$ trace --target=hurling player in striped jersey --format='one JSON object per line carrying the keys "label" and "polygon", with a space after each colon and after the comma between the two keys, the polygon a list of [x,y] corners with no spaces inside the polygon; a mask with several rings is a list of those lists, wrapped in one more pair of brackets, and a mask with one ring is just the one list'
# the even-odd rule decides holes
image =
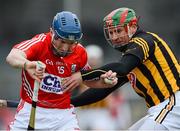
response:
{"label": "hurling player in striped jersey", "polygon": [[100,70],[104,70],[106,71],[111,70],[117,73],[118,79],[118,84],[112,88],[100,89],[89,89],[83,93],[79,96],[73,98],[72,103],[76,106],[80,106],[90,104],[98,101],[106,97],[106,96],[125,83],[130,82],[133,88],[138,95],[144,98],[145,101],[148,108],[147,115],[130,127],[129,130],[176,130],[180,129],[180,73],[180,66],[178,62],[177,58],[171,49],[168,42],[166,42],[160,37],[156,33],[141,30],[138,24],[138,19],[136,15],[134,10],[129,8],[123,7],[112,11],[103,19],[104,25],[104,32],[106,39],[111,46],[123,54],[119,57],[119,61],[105,65],[99,68],[88,71],[83,71],[76,73],[71,76],[71,80],[64,81],[64,85],[70,88],[70,89],[76,87],[68,86],[73,84],[72,80],[80,81],[83,80],[83,81],[95,78],[101,74]]}

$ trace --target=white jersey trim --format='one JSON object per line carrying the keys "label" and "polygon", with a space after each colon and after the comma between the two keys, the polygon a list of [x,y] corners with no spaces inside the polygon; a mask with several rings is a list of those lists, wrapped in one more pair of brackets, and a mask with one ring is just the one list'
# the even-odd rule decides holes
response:
{"label": "white jersey trim", "polygon": [[46,36],[45,34],[40,34],[37,38],[33,38],[30,40],[28,40],[24,42],[18,46],[17,47],[17,48],[22,50],[25,51],[35,44],[36,44],[41,41],[45,41],[43,40],[47,37]]}
{"label": "white jersey trim", "polygon": [[32,89],[31,88],[30,84],[27,79],[25,73],[25,71],[23,71],[23,82],[24,88],[26,92],[26,93],[30,98],[31,99],[32,99],[33,93]]}

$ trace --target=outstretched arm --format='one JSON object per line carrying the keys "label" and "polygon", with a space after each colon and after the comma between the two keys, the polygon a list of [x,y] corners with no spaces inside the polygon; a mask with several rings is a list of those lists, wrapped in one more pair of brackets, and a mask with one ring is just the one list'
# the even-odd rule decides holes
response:
{"label": "outstretched arm", "polygon": [[112,70],[112,71],[117,73],[117,77],[121,77],[125,76],[140,63],[140,59],[137,57],[133,55],[130,54],[128,55],[123,56],[121,60],[118,62],[110,63],[99,68],[91,70],[92,71],[81,71],[82,80],[89,80],[93,79],[97,77],[100,77],[100,75],[107,71]]}
{"label": "outstretched arm", "polygon": [[[126,77],[126,75],[130,73],[133,69],[139,65],[141,61],[140,60],[138,57],[130,54],[126,54],[128,55],[124,55],[120,61],[118,62],[108,64],[103,66],[99,68],[88,71],[83,71],[74,73],[72,76],[71,75],[67,81],[64,81],[63,86],[66,87],[67,91],[69,89],[73,89],[77,87],[83,81],[93,80],[99,78],[100,78],[101,75],[110,70],[112,70],[112,72],[116,72],[117,73],[117,77]],[[104,88],[102,85],[100,88]],[[94,87],[96,87],[95,84]]]}
{"label": "outstretched arm", "polygon": [[110,88],[117,84],[118,80],[117,76],[116,78],[116,73],[111,71],[111,70],[107,71],[107,72],[105,71],[100,77],[100,78],[88,81],[86,81],[82,82],[81,76],[80,72],[73,74],[73,75],[72,79],[71,76],[63,80],[62,87],[64,87],[63,93],[64,92],[71,91],[75,88],[81,85],[82,84],[84,84],[91,88]]}
{"label": "outstretched arm", "polygon": [[99,89],[95,88],[90,88],[86,90],[86,91],[79,95],[75,96],[71,98],[71,104],[72,104],[76,107],[82,106],[94,103],[99,101],[103,99],[109,95],[109,94],[115,90],[120,87],[127,82],[128,82],[128,78],[126,77],[122,77],[120,78],[119,78],[118,82],[114,87],[110,88],[103,88]]}

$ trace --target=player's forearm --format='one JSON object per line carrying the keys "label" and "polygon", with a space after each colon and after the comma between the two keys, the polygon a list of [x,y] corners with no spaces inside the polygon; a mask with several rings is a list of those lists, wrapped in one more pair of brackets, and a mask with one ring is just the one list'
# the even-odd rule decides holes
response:
{"label": "player's forearm", "polygon": [[[109,88],[114,86],[115,84],[116,83],[118,82],[113,82],[112,84],[105,83],[105,80],[104,79],[100,79],[98,80],[88,81],[84,81],[85,86],[86,85],[90,88]],[[115,81],[114,79],[113,81]],[[113,85],[113,83],[114,83],[114,84]]]}
{"label": "player's forearm", "polygon": [[6,58],[7,63],[8,63],[12,66],[16,68],[24,68],[24,66],[25,62],[29,61],[26,59],[26,56],[24,52],[18,49],[12,49],[11,51]]}
{"label": "player's forearm", "polygon": [[83,81],[84,80],[89,80],[99,77],[107,71],[112,70],[114,72],[116,72],[118,77],[122,77],[125,76],[133,69],[138,65],[140,61],[138,57],[131,55],[127,55],[123,57],[119,62],[113,63],[108,64],[96,69],[94,69],[90,71],[81,71]]}
{"label": "player's forearm", "polygon": [[84,80],[91,80],[97,78],[98,78],[103,74],[108,71],[111,70],[114,72],[117,72],[118,76],[124,76],[128,73],[125,72],[127,72],[125,67],[124,64],[120,63],[116,62],[118,63],[111,63],[103,66],[97,69],[94,69],[90,71],[81,71],[83,81]]}
{"label": "player's forearm", "polygon": [[99,101],[105,98],[106,97],[112,92],[127,82],[128,82],[128,78],[126,77],[121,77],[123,78],[119,78],[118,82],[114,87],[110,88],[103,88],[99,89],[95,88],[90,88],[86,90],[86,91],[79,95],[75,96],[71,98],[71,104],[72,104],[76,107],[82,106],[94,103]]}
{"label": "player's forearm", "polygon": [[101,80],[94,80],[92,81],[84,81],[84,84],[88,86],[88,87],[97,88],[101,87],[102,89],[102,85],[100,81]]}

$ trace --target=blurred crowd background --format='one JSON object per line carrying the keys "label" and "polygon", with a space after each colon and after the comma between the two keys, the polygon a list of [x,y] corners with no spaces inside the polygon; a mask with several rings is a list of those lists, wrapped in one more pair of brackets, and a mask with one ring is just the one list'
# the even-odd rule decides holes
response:
{"label": "blurred crowd background", "polygon": [[[139,25],[143,29],[157,33],[169,43],[177,56],[180,58],[180,53],[177,52],[180,50],[180,27],[178,23],[180,23],[180,7],[179,9],[180,1],[178,0],[169,1],[167,0],[99,0],[95,1],[85,0],[22,0],[15,1],[9,0],[0,0],[0,70],[0,99],[6,99],[19,100],[20,76],[20,70],[16,70],[10,67],[5,61],[6,57],[13,45],[22,41],[30,38],[39,33],[48,32],[53,18],[57,12],[65,10],[71,11],[79,17],[82,25],[83,37],[81,41],[84,46],[93,45],[98,45],[102,49],[103,55],[102,65],[114,61],[118,61],[119,53],[111,48],[106,41],[103,34],[103,18],[114,9],[121,7],[129,7],[134,9],[140,18]],[[134,92],[128,83],[110,97],[107,108],[110,114],[109,119],[113,119],[115,129],[127,129],[127,127],[143,116],[146,110],[145,102],[138,96]],[[81,109],[77,110],[80,119],[84,120],[82,114]],[[101,125],[113,124],[109,122],[105,123],[101,119]],[[91,127],[87,124],[86,129],[100,128],[101,127]],[[2,118],[3,111],[0,109],[0,118]],[[100,119],[97,115],[93,120]],[[90,118],[90,114],[85,116]],[[79,123],[83,126],[84,123]],[[105,126],[101,128],[102,130]]]}

